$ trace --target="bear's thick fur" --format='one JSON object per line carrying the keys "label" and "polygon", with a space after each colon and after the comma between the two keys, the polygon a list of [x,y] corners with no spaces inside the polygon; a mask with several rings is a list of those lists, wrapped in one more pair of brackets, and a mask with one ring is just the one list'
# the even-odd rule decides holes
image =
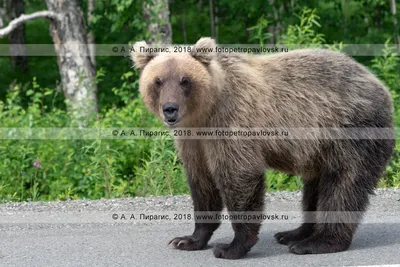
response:
{"label": "bear's thick fur", "polygon": [[[296,230],[277,233],[275,237],[279,243],[289,245],[290,251],[297,254],[316,253],[328,253],[346,250],[350,245],[358,224],[368,204],[368,199],[391,157],[394,147],[394,139],[391,96],[385,86],[367,69],[346,55],[336,52],[314,49],[297,50],[268,56],[230,53],[204,52],[204,48],[215,49],[215,41],[209,38],[201,38],[188,53],[141,53],[139,47],[147,47],[145,42],[136,42],[132,58],[137,68],[141,70],[139,88],[145,103],[150,110],[168,125],[173,127],[274,128],[287,128],[289,138],[249,139],[243,138],[214,140],[210,139],[179,139],[174,142],[185,168],[192,195],[195,214],[199,212],[220,212],[225,204],[229,212],[251,211],[261,213],[263,209],[264,193],[264,176],[266,167],[302,176],[304,183],[303,197],[304,223]],[[243,257],[257,241],[260,223],[234,222],[232,226],[235,233],[233,241],[229,244],[217,246],[214,250],[215,257],[235,259]],[[388,138],[290,138],[290,129],[327,128],[343,129],[378,128],[389,132]],[[189,236],[178,237],[170,241],[177,248],[183,250],[196,250],[204,248],[219,224],[196,221],[194,233]]]}

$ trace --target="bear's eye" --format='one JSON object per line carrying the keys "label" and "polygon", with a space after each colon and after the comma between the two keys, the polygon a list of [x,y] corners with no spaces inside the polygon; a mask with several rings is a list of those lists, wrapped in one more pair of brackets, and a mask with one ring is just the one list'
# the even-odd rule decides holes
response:
{"label": "bear's eye", "polygon": [[158,87],[162,85],[163,84],[160,78],[157,77],[155,80],[155,83]]}
{"label": "bear's eye", "polygon": [[185,87],[189,86],[191,82],[189,78],[185,77],[184,76],[181,80],[180,85],[185,86]]}

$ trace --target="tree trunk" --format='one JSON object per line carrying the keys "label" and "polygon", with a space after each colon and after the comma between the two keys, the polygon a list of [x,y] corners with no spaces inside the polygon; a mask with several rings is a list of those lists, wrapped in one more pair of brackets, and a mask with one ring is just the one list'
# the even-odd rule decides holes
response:
{"label": "tree trunk", "polygon": [[[87,40],[89,45],[90,55],[91,61],[95,69],[96,65],[96,49],[94,32],[91,29],[89,33],[88,32]],[[91,27],[93,22],[95,7],[95,0],[88,0],[88,13],[87,17],[88,19],[88,23],[89,27]]]}
{"label": "tree trunk", "polygon": [[97,88],[95,78],[95,70],[90,58],[90,52],[87,43],[87,37],[83,15],[77,0],[46,0],[47,5],[49,10],[61,15],[61,21],[53,20],[51,23],[51,32],[58,59],[58,64],[63,87],[64,94],[67,101],[68,110],[72,116],[80,121],[79,126],[85,126],[84,120],[97,112]]}
{"label": "tree trunk", "polygon": [[347,0],[343,0],[342,3],[342,8],[344,20],[343,21],[343,39],[344,43],[346,41],[347,31]]}
{"label": "tree trunk", "polygon": [[214,15],[214,11],[213,0],[209,0],[209,6],[210,20],[211,30],[211,34],[212,38],[215,38],[215,26]]}
{"label": "tree trunk", "polygon": [[276,42],[276,35],[275,37],[276,28],[275,24],[277,15],[276,10],[276,8],[274,6],[274,0],[269,0],[269,3],[272,8],[274,16],[274,23],[267,27],[268,31],[268,32],[272,34],[272,36],[273,37],[269,38],[268,43],[270,45],[274,45]]}
{"label": "tree trunk", "polygon": [[281,17],[284,11],[284,5],[281,3],[278,10],[274,7],[274,15],[276,26],[275,25],[274,38],[274,44],[275,44],[278,42],[276,41],[280,39],[282,25],[281,24]]}
{"label": "tree trunk", "polygon": [[143,10],[144,18],[148,23],[148,32],[149,36],[148,40],[147,40],[149,44],[154,44],[163,45],[172,43],[172,31],[170,22],[169,17],[170,15],[168,3],[168,0],[149,0],[144,3]]}
{"label": "tree trunk", "polygon": [[214,18],[215,22],[215,37],[214,37],[217,43],[218,43],[219,29],[219,24],[218,9],[218,2],[215,6],[215,20]]}
{"label": "tree trunk", "polygon": [[6,13],[3,7],[1,5],[0,8],[0,27],[3,27],[4,25],[5,17],[5,13]]}
{"label": "tree trunk", "polygon": [[394,37],[397,43],[398,47],[400,47],[400,38],[398,30],[398,21],[396,15],[397,13],[396,0],[391,0],[391,12],[394,18],[393,20],[394,28]]}
{"label": "tree trunk", "polygon": [[188,42],[187,37],[186,24],[185,11],[183,5],[181,7],[181,13],[180,11],[181,19],[182,30],[183,34],[184,44],[187,44]]}
{"label": "tree trunk", "polygon": [[[10,56],[11,68],[17,70],[21,72],[26,72],[28,69],[28,58],[26,54],[26,49],[25,42],[26,44],[25,33],[25,24],[21,24],[10,33],[8,37],[10,46]],[[17,18],[24,13],[24,0],[8,0],[7,7],[8,19],[10,21]]]}

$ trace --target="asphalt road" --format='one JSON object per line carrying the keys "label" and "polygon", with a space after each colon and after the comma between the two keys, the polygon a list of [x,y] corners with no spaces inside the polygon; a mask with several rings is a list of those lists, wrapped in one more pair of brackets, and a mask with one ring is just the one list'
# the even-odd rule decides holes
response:
{"label": "asphalt road", "polygon": [[[400,266],[400,189],[396,190],[377,190],[377,195],[372,197],[369,210],[354,239],[352,246],[348,251],[334,254],[306,255],[295,255],[288,252],[288,248],[275,242],[273,236],[275,232],[295,228],[301,220],[299,193],[289,193],[267,194],[266,199],[266,214],[281,216],[287,216],[285,220],[268,220],[263,224],[260,239],[246,258],[234,261],[213,258],[212,246],[217,243],[225,243],[231,240],[233,233],[228,222],[223,223],[211,240],[209,249],[193,252],[179,251],[167,245],[169,240],[175,237],[192,233],[193,223],[189,220],[185,220],[184,215],[191,212],[191,205],[189,196],[143,198],[89,201],[73,201],[46,203],[13,203],[0,205],[0,266],[168,266],[298,266],[372,266],[377,265]],[[161,218],[155,219],[154,215],[165,215]]]}

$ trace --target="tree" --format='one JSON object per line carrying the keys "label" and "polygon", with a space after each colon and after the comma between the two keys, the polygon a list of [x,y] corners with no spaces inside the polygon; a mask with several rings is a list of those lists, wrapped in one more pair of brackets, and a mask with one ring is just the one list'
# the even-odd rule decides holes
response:
{"label": "tree", "polygon": [[[91,61],[94,67],[96,67],[96,56],[95,58],[96,53],[95,36],[93,30],[90,30],[88,34],[87,39],[89,46],[90,55]],[[88,16],[87,14],[88,22],[89,26],[91,27],[93,23],[94,18],[95,4],[95,0],[88,0]]]}
{"label": "tree", "polygon": [[[26,49],[25,42],[26,44],[25,35],[25,26],[26,25],[22,24],[15,28],[9,35],[10,52],[11,58],[10,57],[11,62],[11,66],[13,69],[17,69],[22,72],[26,72],[28,69],[28,59],[26,53]],[[10,21],[18,17],[24,13],[25,6],[24,5],[24,0],[8,0],[6,6],[8,17]]]}
{"label": "tree", "polygon": [[97,88],[95,78],[95,69],[90,59],[90,51],[87,42],[87,37],[84,19],[77,0],[45,0],[49,10],[57,14],[62,14],[60,20],[52,20],[51,25],[51,33],[58,57],[58,62],[65,98],[68,100],[69,108],[77,118],[84,118],[97,111]]}
{"label": "tree", "polygon": [[49,11],[41,11],[28,15],[23,14],[9,23],[7,27],[0,29],[0,38],[4,37],[12,32],[21,25],[30,20],[41,18],[46,18],[50,20],[51,24],[51,33],[57,56],[57,60],[64,93],[69,111],[73,117],[80,121],[79,126],[84,126],[84,120],[97,111],[97,88],[95,78],[95,70],[90,58],[90,54],[87,42],[87,37],[82,10],[80,8],[77,0],[45,0]]}
{"label": "tree", "polygon": [[4,25],[4,21],[3,20],[5,15],[5,11],[2,5],[1,4],[2,4],[0,0],[0,28],[1,27],[5,26]]}
{"label": "tree", "polygon": [[215,22],[214,7],[213,0],[209,0],[209,5],[210,19],[211,33],[211,37],[215,39],[216,35]]}
{"label": "tree", "polygon": [[397,42],[397,44],[400,48],[400,36],[398,30],[398,21],[396,16],[397,14],[396,0],[391,0],[391,12],[393,16],[394,32],[395,42]]}
{"label": "tree", "polygon": [[144,17],[147,22],[148,20],[148,43],[153,44],[172,44],[172,33],[171,26],[169,18],[170,14],[169,9],[168,0],[149,0],[144,2],[143,11]]}

